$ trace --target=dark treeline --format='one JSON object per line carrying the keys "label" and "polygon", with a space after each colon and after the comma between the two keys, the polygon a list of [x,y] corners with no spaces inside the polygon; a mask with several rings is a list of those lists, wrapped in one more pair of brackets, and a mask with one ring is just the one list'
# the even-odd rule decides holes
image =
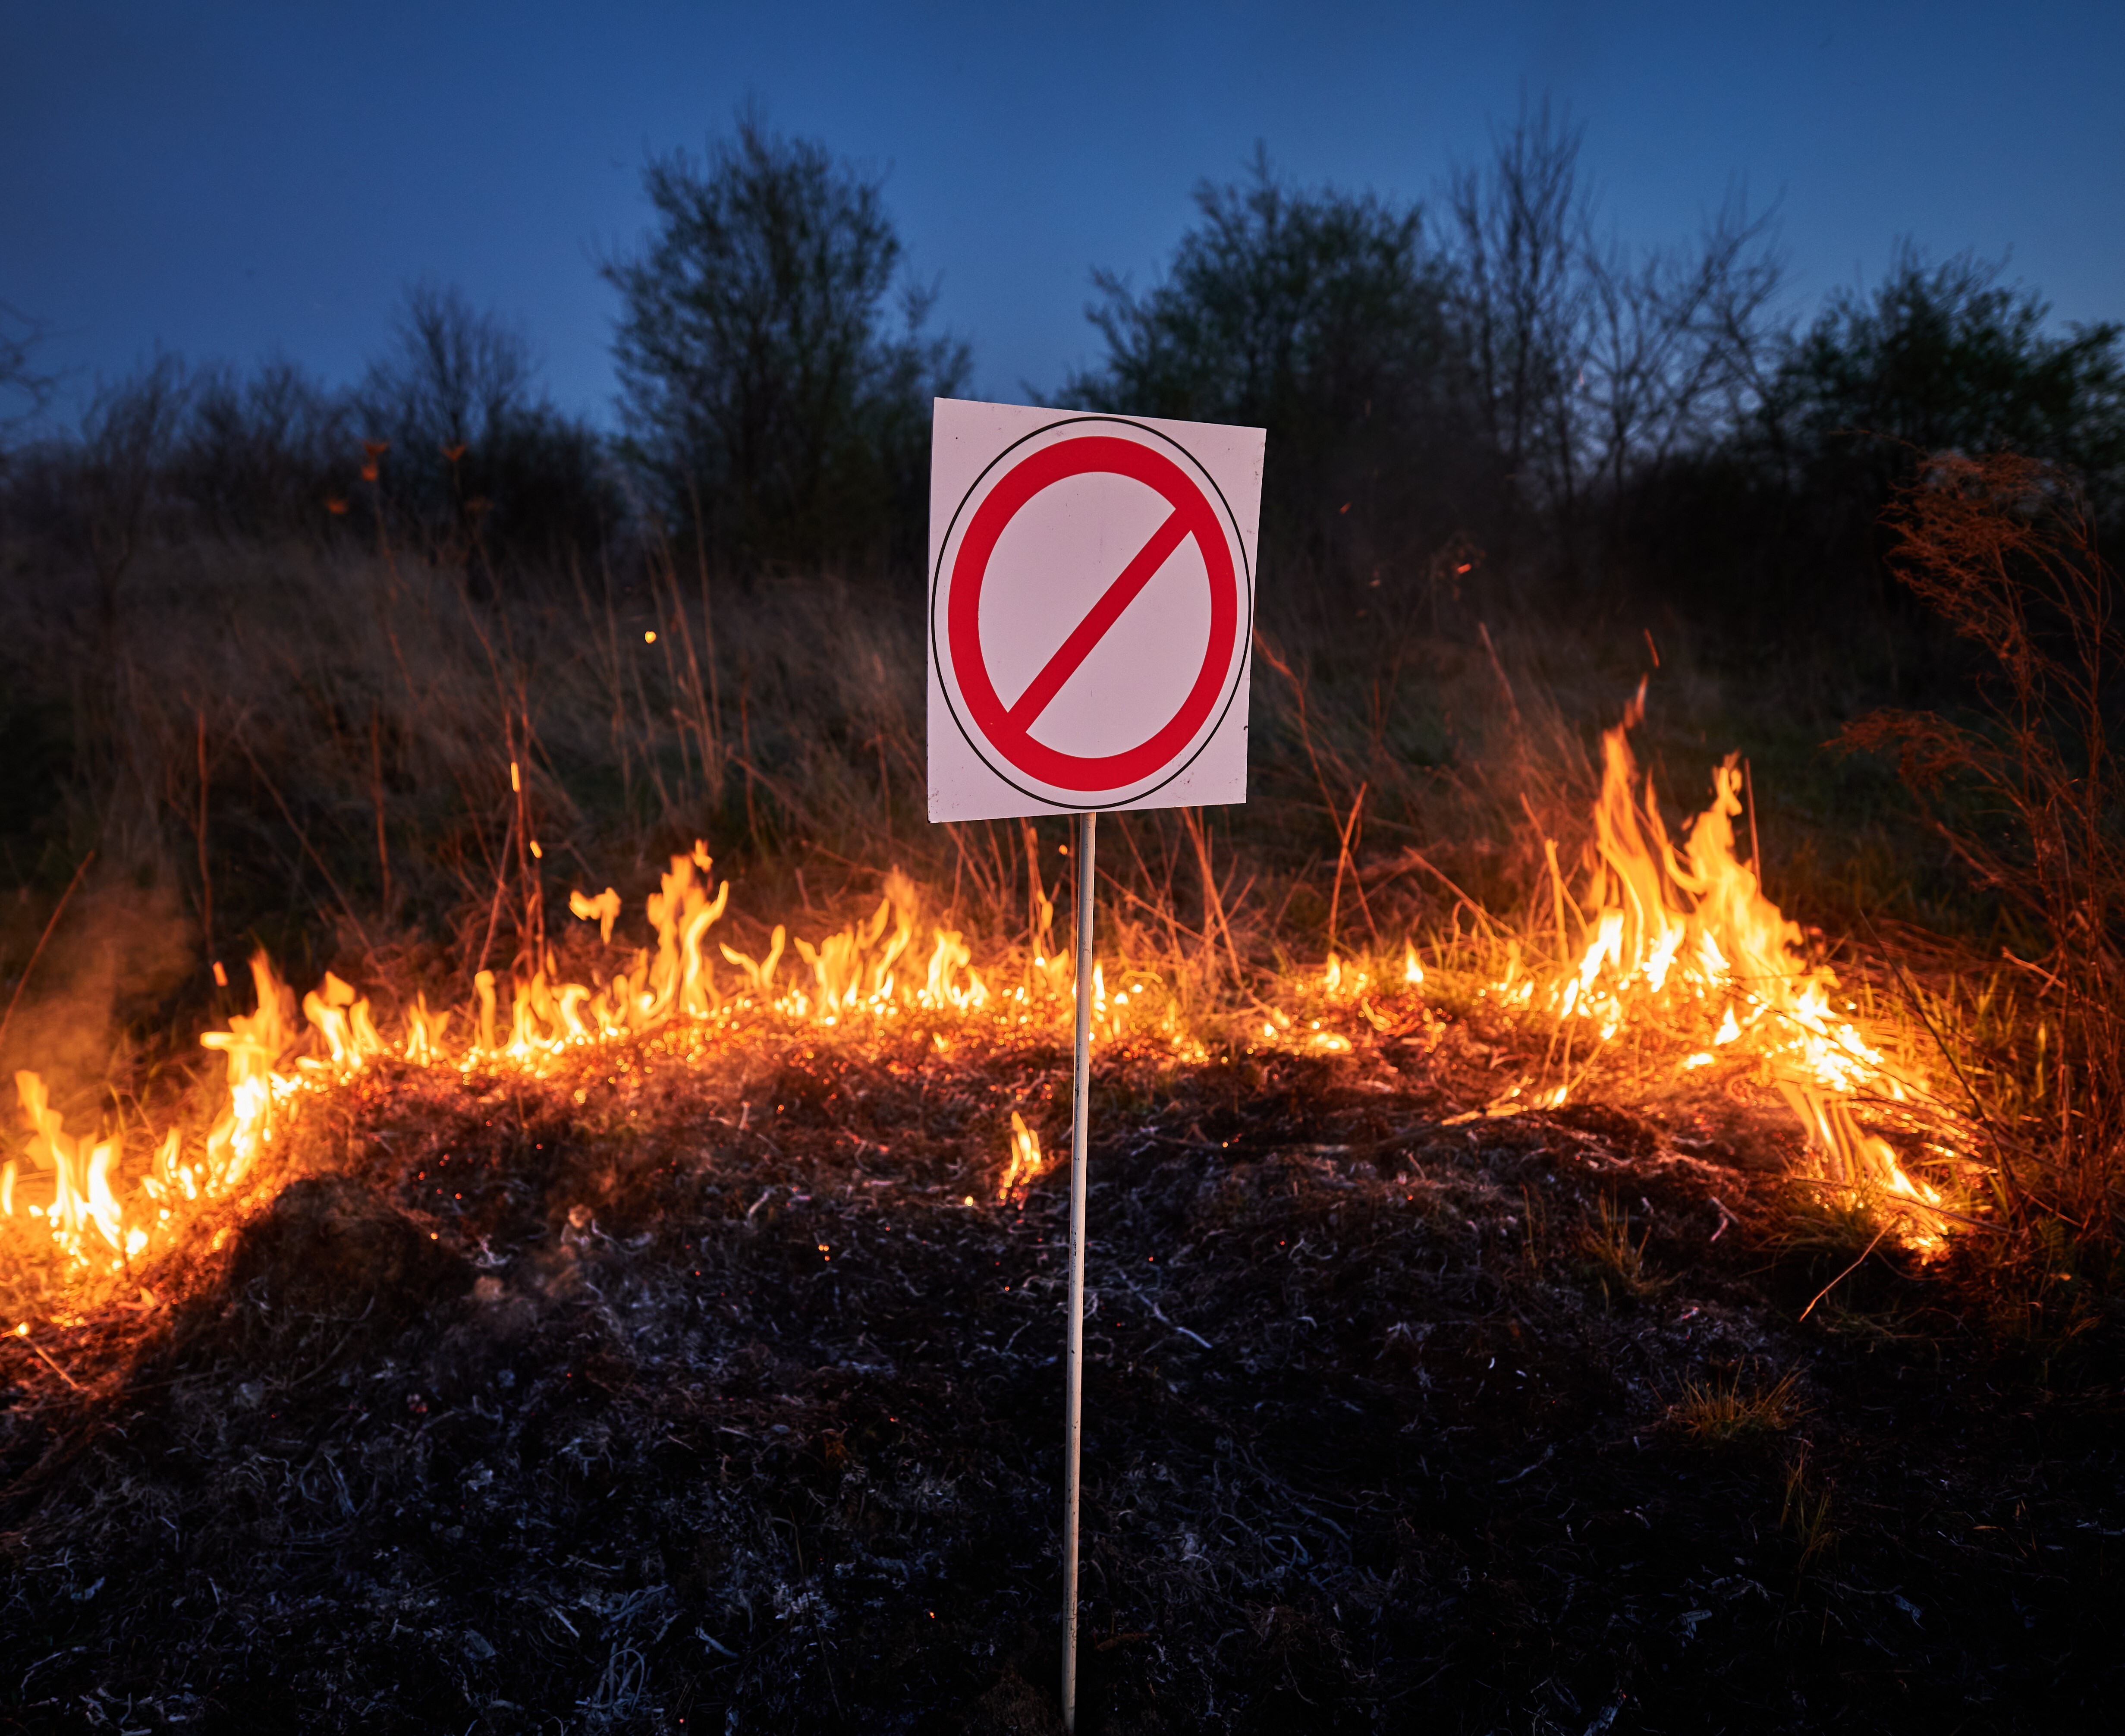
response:
{"label": "dark treeline", "polygon": [[144,545],[195,537],[226,542],[373,543],[379,527],[417,552],[492,578],[499,569],[547,566],[572,550],[597,548],[629,523],[625,489],[605,437],[539,394],[530,342],[497,314],[477,309],[459,289],[423,282],[409,287],[394,314],[390,346],[351,387],[333,387],[287,359],[270,358],[247,369],[221,361],[195,367],[168,353],[94,392],[76,433],[0,450],[0,512],[13,538],[73,552],[95,573],[106,609]]}
{"label": "dark treeline", "polygon": [[[1281,180],[1262,155],[1238,181],[1198,188],[1198,217],[1150,288],[1100,270],[1090,314],[1105,355],[1055,392],[1058,403],[1269,427],[1265,606],[1341,609],[1373,581],[1421,590],[1431,621],[1536,602],[1734,625],[1759,637],[1836,601],[1887,606],[1876,526],[1885,499],[1928,451],[2010,450],[2067,466],[2110,515],[2125,471],[2125,355],[2115,323],[2057,333],[2039,297],[1972,255],[1934,262],[1907,243],[1872,290],[1839,290],[1808,319],[1792,309],[1771,218],[1733,195],[1685,242],[1637,252],[1607,238],[1581,161],[1581,133],[1543,108],[1499,134],[1484,160],[1455,169],[1431,208]],[[141,537],[372,539],[379,528],[488,583],[523,581],[598,551],[676,547],[737,575],[828,568],[859,580],[912,569],[923,545],[929,399],[967,389],[968,347],[931,326],[935,289],[909,279],[879,178],[747,116],[701,157],[675,151],[644,172],[657,224],[639,248],[601,263],[620,304],[614,342],[621,432],[609,436],[541,396],[528,341],[454,289],[422,283],[403,297],[389,348],[353,386],[332,388],[285,361],[189,368],[167,355],[97,391],[77,434],[9,451],[0,500],[9,531],[72,546],[111,591]],[[0,362],[22,396],[35,390],[33,342],[16,320]]]}
{"label": "dark treeline", "polygon": [[2064,465],[2113,514],[2125,478],[2125,355],[2115,323],[2053,333],[2038,295],[2000,282],[2000,266],[1966,255],[1934,264],[1907,242],[1872,292],[1839,291],[1807,323],[1791,314],[1771,219],[1732,196],[1688,243],[1636,254],[1604,238],[1579,164],[1580,134],[1541,112],[1499,139],[1487,163],[1455,172],[1436,211],[1279,182],[1264,158],[1242,182],[1199,188],[1199,217],[1157,285],[1140,295],[1105,273],[1091,316],[1107,342],[1105,364],[1069,383],[1069,401],[1140,413],[1265,424],[1271,432],[1265,540],[1287,593],[1341,607],[1352,586],[1421,584],[1436,624],[1444,589],[1482,594],[1492,619],[1516,603],[1680,616],[1699,630],[1736,629],[1755,643],[1818,630],[1824,608],[1885,606],[1878,523],[1886,502],[1929,452],[2011,450]]}

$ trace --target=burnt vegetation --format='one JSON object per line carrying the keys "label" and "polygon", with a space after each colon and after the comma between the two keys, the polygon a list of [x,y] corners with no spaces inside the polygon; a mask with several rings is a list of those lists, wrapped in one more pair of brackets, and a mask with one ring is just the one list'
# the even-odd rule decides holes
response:
{"label": "burnt vegetation", "polygon": [[[851,1050],[793,1029],[780,1054],[611,1052],[556,1080],[374,1078],[303,1141],[270,1205],[235,1220],[177,1308],[70,1334],[64,1372],[17,1356],[6,1446],[21,1722],[320,1729],[777,1728],[1026,1732],[1055,1723],[1058,1352],[1067,1172],[995,1199],[1003,1102],[1058,1135],[1059,1051],[1014,1050],[944,1060],[921,1032]],[[1977,1715],[1995,1728],[2043,1728],[2102,1693],[2114,1520],[2115,1336],[2069,1287],[2014,1295],[1975,1250],[1930,1271],[1894,1253],[1868,1260],[1824,1312],[1795,1319],[1864,1241],[1851,1225],[1794,1229],[1792,1135],[1718,1104],[1475,1120],[1498,1033],[1416,1006],[1336,1060],[1238,1059],[1179,1073],[1154,1052],[1110,1054],[1095,1083],[1082,1724],[1086,1730],[1469,1729],[1892,1729]]]}
{"label": "burnt vegetation", "polygon": [[[1266,158],[1199,193],[1197,218],[1155,279],[1094,278],[1100,361],[1054,388],[1057,403],[1270,429],[1247,807],[1123,816],[1101,827],[1100,955],[1149,979],[1197,1047],[1129,1039],[1100,1052],[1093,1087],[1084,1729],[1704,1731],[2082,1727],[2115,1698],[2125,1096],[2114,546],[2125,469],[2125,348],[2116,325],[2064,331],[1995,264],[1903,248],[1882,283],[1795,314],[1767,215],[1732,196],[1684,243],[1635,252],[1609,239],[1567,120],[1536,110],[1418,205],[1283,180]],[[832,1033],[766,1013],[727,1042],[671,1031],[568,1054],[548,1076],[375,1065],[314,1102],[255,1186],[213,1207],[196,1241],[88,1295],[1,1219],[0,1372],[0,1726],[31,1729],[1053,1729],[1065,1161],[998,1198],[1012,1111],[1065,1149],[1064,1062],[1049,1040],[883,1023]],[[1059,824],[930,827],[923,814],[921,605],[928,399],[967,390],[972,357],[902,252],[879,174],[746,115],[728,138],[648,166],[654,232],[601,266],[618,300],[616,435],[548,401],[525,337],[446,285],[414,284],[360,381],[158,356],[54,433],[36,322],[0,305],[0,1068],[39,1068],[72,1126],[144,1131],[205,1119],[199,1030],[250,1007],[242,960],[260,945],[300,987],[332,970],[393,1010],[468,1004],[473,974],[607,969],[567,895],[618,888],[624,950],[662,861],[704,837],[737,888],[720,937],[761,958],[775,921],[815,934],[870,910],[897,868],[1002,983],[1067,939]],[[1572,1106],[1484,1114],[1557,1053],[1557,1021],[1509,1018],[1476,985],[1567,956],[1562,874],[1586,836],[1604,728],[1651,676],[1641,752],[1673,814],[1700,808],[1708,765],[1747,752],[1749,867],[1928,1078],[1956,1152],[1953,1232],[1925,1258],[1863,1200],[1808,1182],[1798,1130],[1746,1067],[1682,1077],[1637,1034],[1587,1056]],[[1348,1052],[1308,1056],[1253,1046],[1265,1001],[1315,1010]],[[1326,955],[1386,980],[1312,1007]]]}

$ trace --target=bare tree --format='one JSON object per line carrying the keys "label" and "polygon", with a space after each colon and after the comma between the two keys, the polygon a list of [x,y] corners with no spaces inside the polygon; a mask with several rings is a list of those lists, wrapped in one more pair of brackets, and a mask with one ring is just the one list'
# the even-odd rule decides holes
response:
{"label": "bare tree", "polygon": [[1580,172],[1583,129],[1544,103],[1496,134],[1488,163],[1457,167],[1446,189],[1444,250],[1451,260],[1458,337],[1467,357],[1477,413],[1506,465],[1506,532],[1544,519],[1568,565],[1573,564],[1588,494],[1597,488],[1618,511],[1629,490],[1682,452],[1700,451],[1736,430],[1760,399],[1782,345],[1774,304],[1783,278],[1771,212],[1751,216],[1742,193],[1732,193],[1689,245],[1637,252],[1597,236],[1597,200]]}
{"label": "bare tree", "polygon": [[352,399],[356,432],[373,446],[364,473],[386,518],[436,559],[461,567],[483,595],[511,572],[518,578],[564,563],[563,550],[596,545],[621,516],[602,436],[587,423],[557,408],[538,386],[538,361],[529,337],[499,313],[478,308],[456,286],[422,282],[407,288],[393,320],[391,346],[370,368]]}
{"label": "bare tree", "polygon": [[192,383],[181,357],[163,353],[121,381],[99,386],[81,427],[81,528],[96,583],[98,619],[106,651],[115,649],[120,588],[148,527],[150,508],[192,399]]}
{"label": "bare tree", "polygon": [[1536,111],[1524,110],[1513,128],[1496,134],[1487,166],[1457,165],[1446,189],[1447,247],[1454,265],[1454,304],[1460,337],[1473,379],[1478,413],[1507,467],[1508,520],[1521,517],[1529,507],[1556,507],[1568,517],[1577,489],[1580,439],[1577,396],[1592,297],[1586,265],[1591,256],[1591,196],[1581,183],[1578,163],[1584,128],[1555,113],[1546,98]]}
{"label": "bare tree", "polygon": [[408,287],[393,322],[393,348],[370,368],[358,396],[360,408],[376,437],[389,439],[420,462],[439,461],[450,449],[477,446],[496,437],[510,421],[529,408],[537,368],[529,339],[495,313],[478,309],[458,286],[425,281]]}
{"label": "bare tree", "polygon": [[1708,220],[1693,248],[1653,251],[1635,260],[1615,244],[1587,257],[1588,320],[1578,387],[1586,405],[1586,435],[1613,502],[1620,502],[1632,483],[1656,474],[1680,452],[1702,450],[1733,433],[1762,397],[1779,348],[1774,305],[1783,281],[1783,262],[1773,244],[1774,213],[1750,215],[1745,195],[1736,191]]}

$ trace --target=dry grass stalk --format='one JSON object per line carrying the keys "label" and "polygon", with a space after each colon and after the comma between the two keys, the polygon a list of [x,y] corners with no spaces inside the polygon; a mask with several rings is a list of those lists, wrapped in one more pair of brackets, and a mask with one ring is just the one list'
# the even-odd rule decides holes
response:
{"label": "dry grass stalk", "polygon": [[1797,1577],[1804,1576],[1811,1566],[1835,1550],[1839,1535],[1831,1524],[1834,1492],[1829,1485],[1818,1484],[1810,1476],[1807,1454],[1798,1453],[1787,1469],[1779,1526],[1792,1532],[1801,1550],[1796,1567]]}
{"label": "dry grass stalk", "polygon": [[1676,1425],[1692,1438],[1710,1444],[1726,1445],[1788,1429],[1802,1413],[1796,1373],[1788,1372],[1766,1389],[1744,1392],[1738,1369],[1724,1382],[1684,1380],[1680,1397],[1670,1411]]}
{"label": "dry grass stalk", "polygon": [[1582,1223],[1574,1240],[1581,1273],[1600,1289],[1604,1299],[1644,1300],[1666,1288],[1672,1280],[1655,1272],[1646,1256],[1652,1233],[1650,1224],[1634,1240],[1628,1214],[1611,1195],[1597,1200],[1594,1210]]}

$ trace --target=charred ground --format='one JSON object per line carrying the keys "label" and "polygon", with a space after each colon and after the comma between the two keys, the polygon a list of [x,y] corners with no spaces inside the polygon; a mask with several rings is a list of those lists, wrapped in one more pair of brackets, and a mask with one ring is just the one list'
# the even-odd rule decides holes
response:
{"label": "charred ground", "polygon": [[[141,1273],[150,1297],[0,1351],[0,1559],[10,1642],[0,1729],[1053,1730],[1065,1168],[1010,1202],[993,1198],[1009,1111],[1059,1135],[1059,1053],[940,1049],[919,1029],[855,1044],[790,1030],[685,1054],[654,1038],[546,1081],[374,1071],[305,1116],[277,1192],[238,1208],[205,1269]],[[1986,1266],[1982,1238],[1925,1267],[1788,1180],[1798,1146],[1741,1078],[1654,1109],[1476,1118],[1497,1034],[1417,1009],[1343,1055],[1108,1054],[1095,1078],[1086,1413],[1086,1622],[1081,1727],[1088,1731],[2000,1729],[2092,1726],[2118,1692],[2120,1323],[2113,1304]]]}

